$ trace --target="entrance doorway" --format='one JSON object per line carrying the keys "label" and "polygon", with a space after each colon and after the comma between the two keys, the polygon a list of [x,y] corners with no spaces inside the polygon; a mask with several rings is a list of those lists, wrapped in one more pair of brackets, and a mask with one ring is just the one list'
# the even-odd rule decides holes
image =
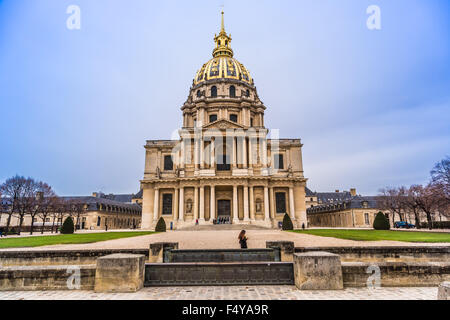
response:
{"label": "entrance doorway", "polygon": [[231,217],[231,201],[229,200],[218,200],[218,215],[219,219],[221,217],[225,218],[226,217]]}

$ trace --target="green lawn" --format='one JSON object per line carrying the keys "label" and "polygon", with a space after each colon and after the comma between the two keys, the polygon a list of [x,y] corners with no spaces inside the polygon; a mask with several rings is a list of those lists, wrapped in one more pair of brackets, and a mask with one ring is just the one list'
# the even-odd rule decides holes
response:
{"label": "green lawn", "polygon": [[91,233],[86,233],[63,235],[37,236],[18,238],[0,238],[0,248],[33,247],[62,244],[77,244],[90,243],[116,239],[134,237],[152,234],[156,232],[141,231],[143,232],[113,232]]}
{"label": "green lawn", "polygon": [[372,230],[357,230],[353,229],[349,230],[341,229],[310,229],[308,230],[296,230],[291,232],[308,234],[320,236],[360,241],[373,241],[386,240],[410,242],[430,242],[428,243],[450,242],[450,233],[442,233],[438,232],[434,233],[430,232],[398,231]]}

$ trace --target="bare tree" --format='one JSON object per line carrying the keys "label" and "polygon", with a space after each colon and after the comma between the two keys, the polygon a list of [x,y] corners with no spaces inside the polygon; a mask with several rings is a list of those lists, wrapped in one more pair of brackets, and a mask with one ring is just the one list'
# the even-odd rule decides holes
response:
{"label": "bare tree", "polygon": [[434,168],[430,172],[433,186],[441,190],[437,190],[443,197],[448,202],[450,202],[450,158],[448,155],[446,158],[435,164]]}
{"label": "bare tree", "polygon": [[38,204],[39,210],[39,214],[37,215],[41,218],[42,222],[41,233],[42,235],[44,233],[45,225],[46,220],[50,215],[56,208],[57,200],[57,196],[49,185],[43,182],[39,182],[39,189],[38,193],[41,198]]}
{"label": "bare tree", "polygon": [[393,187],[389,187],[380,189],[380,193],[377,199],[377,204],[381,209],[390,211],[393,226],[395,222],[395,214],[397,214],[401,221],[405,221],[406,207],[406,200],[407,190],[404,186],[397,188]]}
{"label": "bare tree", "polygon": [[32,179],[17,175],[13,177],[6,180],[1,186],[2,193],[9,203],[8,208],[6,213],[8,216],[5,230],[5,234],[8,234],[11,222],[11,218],[15,215],[17,215],[19,219],[19,223],[18,232],[20,233],[22,227],[24,216],[27,214],[30,203],[29,197],[32,187]]}
{"label": "bare tree", "polygon": [[416,186],[416,191],[418,196],[417,199],[417,205],[426,215],[429,229],[431,230],[433,227],[433,215],[437,208],[437,198],[435,194],[436,190],[434,189],[432,184],[430,184],[425,187],[421,185]]}

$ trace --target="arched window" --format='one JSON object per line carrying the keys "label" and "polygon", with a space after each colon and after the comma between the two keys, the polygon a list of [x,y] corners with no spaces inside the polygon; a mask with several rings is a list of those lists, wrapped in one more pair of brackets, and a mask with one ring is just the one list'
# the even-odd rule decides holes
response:
{"label": "arched window", "polygon": [[235,96],[236,98],[236,90],[234,86],[230,86],[230,90],[229,88],[230,93],[230,97],[234,98]]}
{"label": "arched window", "polygon": [[216,86],[212,86],[211,89],[211,97],[217,97],[217,88]]}
{"label": "arched window", "polygon": [[246,97],[250,97],[250,92],[247,88],[246,93]]}
{"label": "arched window", "polygon": [[199,89],[197,92],[197,97],[201,97],[201,92]]}

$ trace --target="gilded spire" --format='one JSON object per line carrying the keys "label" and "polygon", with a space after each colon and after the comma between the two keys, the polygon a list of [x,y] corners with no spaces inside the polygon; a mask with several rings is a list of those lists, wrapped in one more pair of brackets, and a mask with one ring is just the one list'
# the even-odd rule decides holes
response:
{"label": "gilded spire", "polygon": [[224,13],[222,10],[221,15],[222,13],[221,22],[221,29],[219,35],[216,35],[214,39],[215,43],[215,48],[213,52],[213,57],[225,56],[232,57],[233,57],[233,51],[230,45],[231,39],[232,41],[231,36],[226,33],[224,23]]}
{"label": "gilded spire", "polygon": [[224,24],[224,11],[222,11],[221,14],[222,14],[221,29],[221,33],[225,33],[226,35]]}

